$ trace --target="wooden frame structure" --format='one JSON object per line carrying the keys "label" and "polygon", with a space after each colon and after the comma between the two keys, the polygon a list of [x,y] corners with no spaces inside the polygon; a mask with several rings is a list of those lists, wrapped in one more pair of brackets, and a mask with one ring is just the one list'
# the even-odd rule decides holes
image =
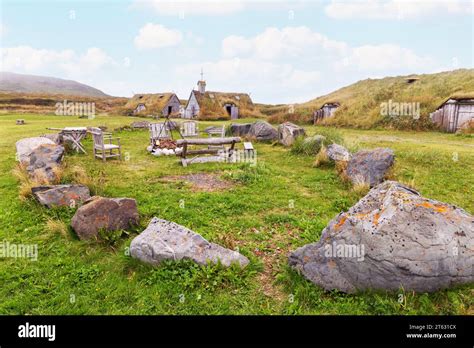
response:
{"label": "wooden frame structure", "polygon": [[156,141],[162,139],[171,139],[171,133],[170,129],[166,126],[166,123],[151,123],[149,124],[150,136],[150,142],[152,147],[156,147]]}

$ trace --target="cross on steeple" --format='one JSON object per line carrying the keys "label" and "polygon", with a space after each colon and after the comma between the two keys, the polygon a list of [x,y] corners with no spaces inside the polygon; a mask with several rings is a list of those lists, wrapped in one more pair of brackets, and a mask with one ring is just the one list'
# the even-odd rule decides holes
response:
{"label": "cross on steeple", "polygon": [[201,68],[201,80],[203,80],[203,68]]}

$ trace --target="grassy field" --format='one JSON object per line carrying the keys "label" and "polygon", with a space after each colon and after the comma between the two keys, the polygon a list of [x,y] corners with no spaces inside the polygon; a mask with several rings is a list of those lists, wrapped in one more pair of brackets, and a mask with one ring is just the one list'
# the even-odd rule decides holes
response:
{"label": "grassy field", "polygon": [[[92,158],[90,140],[84,141],[88,155],[71,154],[66,157],[64,183],[76,180],[89,183],[95,194],[111,197],[129,197],[137,199],[142,225],[119,238],[98,242],[80,241],[68,226],[75,210],[66,208],[47,210],[31,199],[19,199],[19,183],[12,173],[15,163],[15,142],[21,138],[47,133],[46,127],[105,125],[111,130],[131,123],[134,118],[105,116],[90,120],[64,116],[14,115],[0,115],[0,241],[38,245],[38,261],[9,258],[0,259],[0,314],[474,314],[474,289],[468,286],[429,294],[406,292],[389,293],[379,292],[348,295],[336,292],[324,292],[287,267],[287,253],[307,243],[317,241],[325,225],[339,212],[347,209],[361,197],[339,178],[332,166],[313,167],[314,158],[293,155],[281,146],[268,144],[254,144],[258,153],[258,165],[254,167],[243,164],[192,165],[183,169],[176,157],[158,158],[147,154],[148,131],[127,131],[115,132],[122,139],[125,161],[109,161],[105,164]],[[449,134],[340,129],[346,143],[352,149],[390,146],[396,153],[395,179],[415,186],[424,196],[455,204],[474,214],[474,138]],[[136,234],[143,230],[153,216],[173,221],[190,228],[212,241],[230,248],[237,248],[252,261],[246,269],[221,269],[215,266],[200,267],[189,262],[167,263],[154,269],[127,256],[128,246]],[[210,192],[197,190],[181,182],[163,182],[162,177],[199,172],[216,173],[233,185],[226,190]],[[15,118],[24,118],[28,124],[15,126]],[[306,127],[310,134],[318,133],[318,127]],[[210,123],[202,123],[201,130]]]}

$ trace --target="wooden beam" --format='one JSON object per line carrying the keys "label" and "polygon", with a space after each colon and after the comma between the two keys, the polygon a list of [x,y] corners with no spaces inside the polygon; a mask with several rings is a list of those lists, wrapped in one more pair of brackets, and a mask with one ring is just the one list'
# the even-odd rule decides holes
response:
{"label": "wooden beam", "polygon": [[242,142],[240,137],[225,137],[223,138],[200,138],[192,139],[194,138],[186,139],[178,139],[177,141],[177,145],[181,145],[185,144],[192,145],[220,145],[236,143]]}

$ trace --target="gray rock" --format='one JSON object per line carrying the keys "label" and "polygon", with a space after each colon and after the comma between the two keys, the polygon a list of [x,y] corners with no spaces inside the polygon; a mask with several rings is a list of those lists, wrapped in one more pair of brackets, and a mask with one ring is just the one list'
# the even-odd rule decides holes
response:
{"label": "gray rock", "polygon": [[267,122],[265,121],[257,121],[251,125],[249,133],[249,136],[254,138],[258,141],[270,141],[277,140],[278,138],[278,133],[276,129]]}
{"label": "gray rock", "polygon": [[286,146],[290,146],[293,144],[297,137],[300,137],[305,136],[305,132],[304,128],[301,127],[290,122],[286,122],[278,126],[278,135],[279,141],[282,145]]}
{"label": "gray rock", "polygon": [[154,217],[151,221],[146,229],[139,235],[132,240],[130,247],[130,252],[131,256],[142,261],[153,265],[157,265],[164,260],[177,260],[188,259],[202,265],[206,265],[208,261],[215,264],[220,260],[221,264],[227,267],[234,263],[238,263],[243,268],[250,262],[246,257],[237,252],[207,241],[200,235],[176,223],[160,219]]}
{"label": "gray rock", "polygon": [[32,188],[32,192],[35,198],[43,205],[49,208],[56,206],[61,206],[78,207],[81,203],[90,199],[90,192],[88,186],[73,184],[75,185],[62,185],[40,186]]}
{"label": "gray rock", "polygon": [[349,161],[352,157],[349,151],[343,146],[334,143],[327,146],[326,150],[328,158],[333,161]]}
{"label": "gray rock", "polygon": [[62,144],[63,140],[61,134],[59,133],[51,133],[49,134],[45,134],[40,137],[43,137],[49,139],[54,142],[54,143],[58,145]]}
{"label": "gray rock", "polygon": [[243,137],[248,136],[252,125],[251,123],[244,123],[242,124],[231,124],[230,129],[232,136],[239,136]]}
{"label": "gray rock", "polygon": [[382,182],[384,179],[388,171],[394,163],[395,156],[393,151],[388,148],[377,148],[373,150],[362,150],[353,155],[348,163],[347,170],[347,174],[348,176],[354,184],[367,183],[372,187]]}
{"label": "gray rock", "polygon": [[32,151],[41,145],[46,144],[55,144],[55,142],[45,137],[33,137],[31,138],[25,138],[20,140],[16,142],[16,147],[17,159],[22,163],[28,164],[30,155]]}
{"label": "gray rock", "polygon": [[56,182],[58,178],[55,172],[56,168],[58,168],[62,160],[65,150],[63,146],[54,144],[44,144],[35,148],[29,155],[29,161],[26,170],[32,178],[40,182],[45,182],[52,183]]}
{"label": "gray rock", "polygon": [[97,238],[100,230],[108,232],[120,230],[126,230],[134,225],[138,224],[139,218],[136,201],[129,198],[107,198],[94,196],[83,204],[76,212],[71,221],[71,226],[77,234],[80,239],[90,239]]}
{"label": "gray rock", "polygon": [[422,197],[419,193],[397,182],[387,181],[374,188],[352,208],[333,219],[323,231],[319,242],[305,245],[289,255],[289,264],[298,270],[308,279],[327,290],[337,289],[346,292],[369,289],[397,290],[402,287],[407,291],[429,292],[462,284],[474,283],[474,217],[463,210],[454,206]]}
{"label": "gray rock", "polygon": [[148,121],[135,121],[131,123],[130,127],[134,129],[148,129],[150,122]]}

